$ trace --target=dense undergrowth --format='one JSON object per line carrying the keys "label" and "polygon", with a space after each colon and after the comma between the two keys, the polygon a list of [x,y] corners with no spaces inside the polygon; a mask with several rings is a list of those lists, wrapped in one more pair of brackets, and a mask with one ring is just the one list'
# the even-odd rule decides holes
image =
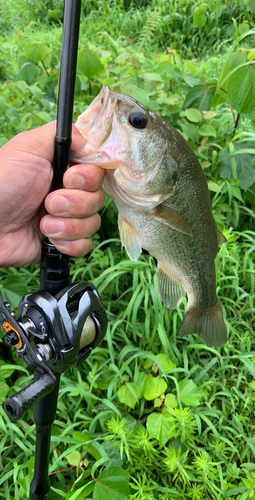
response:
{"label": "dense undergrowth", "polygon": [[[217,291],[222,305],[228,333],[228,343],[217,349],[206,347],[196,335],[180,340],[178,333],[186,303],[172,312],[163,306],[157,292],[155,260],[144,254],[137,263],[130,261],[120,244],[117,228],[117,212],[108,197],[102,212],[102,228],[94,238],[94,248],[90,256],[72,261],[72,280],[90,279],[97,287],[107,311],[109,324],[105,339],[79,369],[70,370],[62,377],[57,418],[53,429],[51,463],[52,500],[85,498],[122,500],[223,499],[255,499],[255,448],[254,427],[255,385],[254,294],[255,272],[254,262],[255,236],[254,156],[255,148],[254,111],[254,1],[239,2],[143,1],[109,2],[97,0],[83,4],[74,114],[76,118],[105,84],[118,91],[129,94],[162,116],[181,132],[199,158],[207,177],[215,220],[227,239],[227,244],[223,244],[216,259]],[[0,146],[20,131],[36,127],[55,118],[61,42],[62,1],[40,2],[2,0],[0,63]],[[0,498],[27,498],[33,471],[35,431],[31,409],[18,424],[11,423],[1,408],[0,413]],[[15,309],[24,293],[39,289],[39,270],[37,266],[28,266],[21,269],[1,269],[0,287],[4,297]],[[0,401],[30,383],[32,376],[22,362],[1,342],[0,381]]]}

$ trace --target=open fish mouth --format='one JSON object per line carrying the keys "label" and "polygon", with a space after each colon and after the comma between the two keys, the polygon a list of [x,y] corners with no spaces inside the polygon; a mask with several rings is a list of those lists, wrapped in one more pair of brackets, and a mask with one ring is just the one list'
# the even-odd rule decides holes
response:
{"label": "open fish mouth", "polygon": [[[117,102],[116,95],[112,92],[108,86],[104,86],[97,97],[92,102],[88,108],[80,115],[75,125],[87,141],[83,149],[75,153],[75,157],[71,161],[84,162],[91,164],[95,164],[103,168],[112,169],[116,169],[116,165],[112,165],[113,158],[115,154],[115,149],[114,144],[118,138],[116,133],[112,138],[111,137],[114,115]],[[108,145],[106,142],[109,137]]]}
{"label": "open fish mouth", "polygon": [[97,124],[100,120],[104,114],[106,112],[110,93],[110,89],[108,86],[104,86],[101,90],[99,94],[92,102],[86,110],[80,115],[76,123],[76,125],[80,132],[87,138],[88,133],[94,128],[96,128]]}

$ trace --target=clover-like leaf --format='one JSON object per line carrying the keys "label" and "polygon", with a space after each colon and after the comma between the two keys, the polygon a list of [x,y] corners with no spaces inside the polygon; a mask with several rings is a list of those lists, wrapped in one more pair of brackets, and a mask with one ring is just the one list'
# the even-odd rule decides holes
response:
{"label": "clover-like leaf", "polygon": [[146,400],[150,401],[158,397],[163,394],[166,390],[167,389],[167,385],[165,381],[162,378],[158,377],[154,377],[150,374],[148,374],[146,379],[143,390],[143,394]]}
{"label": "clover-like leaf", "polygon": [[74,466],[78,465],[81,459],[81,454],[77,451],[73,451],[65,457],[70,465]]}
{"label": "clover-like leaf", "polygon": [[136,384],[132,383],[126,383],[121,386],[118,390],[118,397],[121,403],[124,403],[134,409],[136,402],[137,402],[140,395],[140,391]]}
{"label": "clover-like leaf", "polygon": [[188,380],[184,379],[179,382],[180,396],[180,398],[183,403],[188,406],[198,406],[203,393],[196,385],[192,380]]}
{"label": "clover-like leaf", "polygon": [[124,470],[118,466],[110,466],[109,469],[101,471],[97,479],[93,494],[93,500],[125,500],[127,495],[129,495],[129,483],[128,479],[129,477],[128,472]]}
{"label": "clover-like leaf", "polygon": [[169,418],[169,416],[166,417],[164,410],[159,413],[155,412],[151,413],[147,419],[147,424],[146,424],[148,432],[150,437],[156,438],[159,442],[160,447],[163,447],[169,439],[175,435],[175,423],[174,419]]}

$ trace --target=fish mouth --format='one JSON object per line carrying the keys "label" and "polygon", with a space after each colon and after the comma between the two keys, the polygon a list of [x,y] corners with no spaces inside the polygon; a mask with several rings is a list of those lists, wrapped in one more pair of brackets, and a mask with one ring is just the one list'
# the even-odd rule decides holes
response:
{"label": "fish mouth", "polygon": [[76,123],[77,127],[84,137],[87,138],[88,134],[94,129],[96,128],[98,123],[106,111],[109,98],[111,92],[109,86],[104,86],[101,90],[99,94],[92,102],[87,109],[79,117]]}
{"label": "fish mouth", "polygon": [[[108,86],[104,86],[97,97],[92,102],[88,108],[80,115],[75,125],[86,140],[86,143],[83,149],[75,153],[75,158],[72,158],[72,161],[83,162],[90,164],[95,164],[106,169],[115,169],[117,168],[114,162],[116,151],[115,145],[118,139],[118,135],[115,131],[112,135],[113,122],[117,100],[115,95]],[[105,141],[111,136],[108,142]]]}

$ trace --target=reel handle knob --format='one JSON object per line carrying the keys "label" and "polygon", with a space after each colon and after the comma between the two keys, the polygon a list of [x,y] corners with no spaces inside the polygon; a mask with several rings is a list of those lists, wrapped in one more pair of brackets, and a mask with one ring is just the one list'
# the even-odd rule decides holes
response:
{"label": "reel handle knob", "polygon": [[48,374],[44,374],[38,379],[17,393],[10,397],[5,400],[4,405],[4,409],[7,415],[11,420],[15,421],[21,418],[24,413],[35,403],[54,390],[56,384],[56,380]]}

